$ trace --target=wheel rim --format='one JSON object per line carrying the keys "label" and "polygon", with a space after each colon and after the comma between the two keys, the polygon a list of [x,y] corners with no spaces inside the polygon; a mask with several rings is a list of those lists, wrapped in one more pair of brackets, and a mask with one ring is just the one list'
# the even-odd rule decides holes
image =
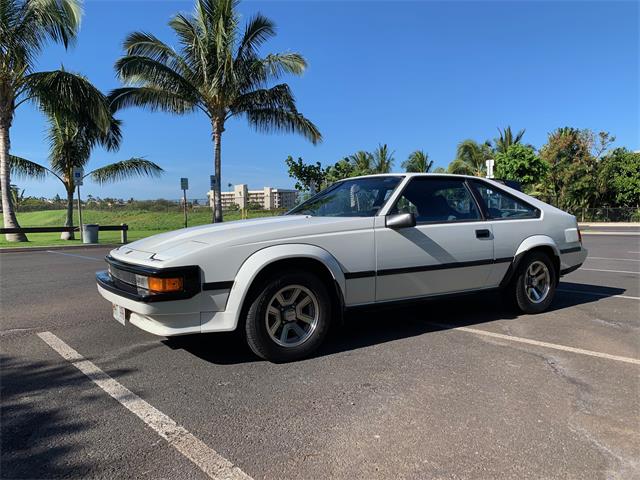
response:
{"label": "wheel rim", "polygon": [[289,348],[300,345],[309,339],[318,325],[320,314],[319,303],[315,294],[305,287],[300,285],[290,285],[280,289],[269,301],[265,317],[266,329],[271,339],[278,345]]}
{"label": "wheel rim", "polygon": [[525,291],[528,299],[534,304],[538,304],[544,301],[547,297],[550,290],[551,282],[551,278],[549,270],[545,263],[541,261],[533,261],[527,269],[524,280]]}

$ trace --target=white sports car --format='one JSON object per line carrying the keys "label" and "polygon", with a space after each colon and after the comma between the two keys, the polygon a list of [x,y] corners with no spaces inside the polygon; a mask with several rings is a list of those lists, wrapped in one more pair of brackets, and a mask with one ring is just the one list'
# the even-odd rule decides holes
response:
{"label": "white sports car", "polygon": [[112,303],[115,319],[160,336],[241,330],[254,353],[272,361],[286,361],[306,357],[323,342],[330,325],[351,307],[461,294],[499,288],[507,292],[524,313],[540,313],[550,305],[560,276],[579,268],[586,257],[575,217],[495,181],[467,176],[436,174],[385,174],[341,180],[282,216],[199,226],[153,236],[112,250],[107,258],[108,270],[96,273],[99,293]]}

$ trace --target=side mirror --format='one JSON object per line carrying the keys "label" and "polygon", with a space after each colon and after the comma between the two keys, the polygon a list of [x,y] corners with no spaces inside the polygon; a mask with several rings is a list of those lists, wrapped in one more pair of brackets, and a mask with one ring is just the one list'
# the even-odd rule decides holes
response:
{"label": "side mirror", "polygon": [[385,217],[385,225],[387,228],[396,229],[412,227],[416,227],[416,216],[412,213],[400,213],[396,214],[390,214]]}

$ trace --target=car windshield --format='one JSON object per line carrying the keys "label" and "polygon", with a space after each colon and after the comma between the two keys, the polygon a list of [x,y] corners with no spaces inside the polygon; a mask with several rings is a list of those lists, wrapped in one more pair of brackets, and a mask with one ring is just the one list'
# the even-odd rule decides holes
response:
{"label": "car windshield", "polygon": [[402,177],[394,176],[380,176],[340,181],[319,193],[289,212],[288,215],[304,215],[338,217],[370,217],[376,215],[402,179]]}

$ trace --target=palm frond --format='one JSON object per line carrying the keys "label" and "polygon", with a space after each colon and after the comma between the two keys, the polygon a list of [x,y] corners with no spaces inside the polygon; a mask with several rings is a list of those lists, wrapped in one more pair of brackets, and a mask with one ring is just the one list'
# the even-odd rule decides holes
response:
{"label": "palm frond", "polygon": [[26,86],[29,92],[29,96],[47,113],[55,112],[67,115],[88,123],[93,123],[105,131],[109,128],[112,116],[107,98],[84,77],[62,70],[33,73],[25,77]]}
{"label": "palm frond", "polygon": [[153,162],[140,158],[133,158],[113,163],[97,169],[87,174],[94,181],[100,184],[115,182],[139,176],[158,177],[165,171],[162,168]]}
{"label": "palm frond", "polygon": [[238,97],[234,103],[230,107],[230,111],[231,115],[249,111],[253,109],[283,109],[293,111],[295,110],[295,99],[288,85],[286,84],[280,84],[268,89],[262,89],[254,90]]}
{"label": "palm frond", "polygon": [[433,165],[433,161],[429,160],[428,154],[421,150],[416,150],[410,154],[408,158],[402,163],[402,167],[404,168],[406,172],[423,173],[428,173]]}
{"label": "palm frond", "polygon": [[258,13],[247,22],[244,33],[240,42],[236,56],[238,58],[244,58],[250,54],[257,55],[259,47],[276,34],[275,24],[268,18]]}
{"label": "palm frond", "polygon": [[[31,55],[40,51],[44,45],[47,39],[62,43],[66,49],[76,38],[82,14],[81,2],[77,0],[30,0],[23,3],[3,1],[3,11],[8,12],[17,12],[20,20],[6,23],[13,24],[12,33],[9,37],[8,32],[3,32],[14,48],[22,49],[24,53]],[[8,20],[9,16],[2,16]]]}
{"label": "palm frond", "polygon": [[388,173],[391,171],[393,164],[395,160],[393,156],[395,152],[389,152],[387,144],[381,144],[374,150],[373,155],[373,169],[374,173]]}
{"label": "palm frond", "polygon": [[267,133],[273,131],[278,131],[292,133],[297,133],[302,135],[314,144],[316,144],[322,141],[322,136],[318,128],[308,119],[296,111],[290,111],[279,109],[259,108],[244,112],[251,126],[259,131]]}
{"label": "palm frond", "polygon": [[361,150],[347,157],[346,159],[352,166],[356,172],[360,175],[364,175],[373,173],[373,155],[369,152]]}
{"label": "palm frond", "polygon": [[45,167],[39,164],[18,156],[10,155],[10,162],[11,174],[23,178],[27,178],[39,180],[43,180],[50,171]]}
{"label": "palm frond", "polygon": [[449,165],[447,169],[448,173],[456,174],[469,175],[473,175],[474,171],[472,167],[466,162],[460,159],[454,159]]}
{"label": "palm frond", "polygon": [[175,94],[185,99],[189,98],[193,103],[197,102],[199,94],[198,90],[193,84],[174,69],[154,59],[142,56],[137,56],[129,55],[118,60],[115,65],[116,72],[124,82],[130,85],[137,85],[151,87],[155,87]]}
{"label": "palm frond", "polygon": [[299,75],[303,73],[307,66],[306,60],[298,53],[290,52],[292,53],[276,54],[270,54],[265,57],[263,63],[269,78],[277,79],[286,74]]}
{"label": "palm frond", "polygon": [[128,56],[144,56],[165,64],[170,59],[179,58],[178,54],[170,47],[152,34],[145,32],[133,32],[128,35],[123,42],[123,46]]}
{"label": "palm frond", "polygon": [[124,108],[135,106],[140,107],[146,107],[153,111],[159,110],[177,114],[192,112],[198,107],[191,99],[186,99],[175,93],[167,91],[161,88],[148,86],[150,87],[127,87],[115,89],[110,92],[108,96],[112,109],[117,110]]}

